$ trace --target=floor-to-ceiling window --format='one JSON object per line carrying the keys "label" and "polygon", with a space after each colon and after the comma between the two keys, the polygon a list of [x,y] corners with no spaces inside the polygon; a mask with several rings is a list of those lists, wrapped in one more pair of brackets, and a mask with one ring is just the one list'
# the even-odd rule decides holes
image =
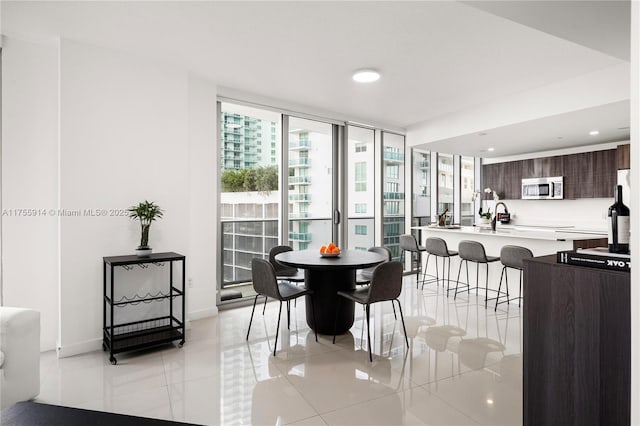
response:
{"label": "floor-to-ceiling window", "polygon": [[288,237],[288,243],[294,250],[317,249],[331,241],[333,232],[334,190],[334,172],[333,168],[334,156],[334,145],[332,125],[327,123],[294,117],[289,117],[288,141],[289,139],[288,160],[288,214],[289,218]]}
{"label": "floor-to-ceiling window", "polygon": [[355,126],[347,126],[348,137],[347,146],[347,218],[348,249],[365,250],[375,245],[374,203],[375,187],[374,176],[375,172],[374,141],[374,130]]}
{"label": "floor-to-ceiling window", "polygon": [[454,211],[454,156],[450,154],[437,153],[437,210],[434,214],[441,215],[446,211],[448,215],[453,215]]}
{"label": "floor-to-ceiling window", "polygon": [[475,190],[475,157],[461,156],[460,161],[460,225],[470,226],[474,224],[474,204],[472,200],[473,194]]}
{"label": "floor-to-ceiling window", "polygon": [[393,259],[399,259],[401,254],[399,247],[399,236],[405,233],[405,175],[404,171],[405,165],[405,141],[404,136],[387,132],[382,132],[383,152],[382,170],[383,198],[383,244],[391,250]]}
{"label": "floor-to-ceiling window", "polygon": [[431,181],[430,152],[414,149],[412,151],[413,156],[412,161],[412,192],[413,196],[412,203],[412,226],[416,226],[429,225],[431,218]]}
{"label": "floor-to-ceiling window", "polygon": [[278,224],[280,191],[279,185],[280,157],[280,114],[271,111],[225,102],[220,103],[220,215],[222,235],[222,288],[229,288],[251,280],[251,260],[255,257],[265,257],[273,246],[277,245],[279,240]]}

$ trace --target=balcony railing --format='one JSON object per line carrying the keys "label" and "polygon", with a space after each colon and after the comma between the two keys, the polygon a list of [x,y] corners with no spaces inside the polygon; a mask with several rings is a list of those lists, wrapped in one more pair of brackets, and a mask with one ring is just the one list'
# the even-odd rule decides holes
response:
{"label": "balcony railing", "polygon": [[386,200],[404,200],[405,196],[405,194],[401,192],[385,192],[387,191],[383,192],[383,199]]}
{"label": "balcony railing", "polygon": [[310,184],[312,179],[311,180],[311,176],[290,176],[288,179],[288,183],[291,185],[297,185]]}
{"label": "balcony railing", "polygon": [[306,149],[311,147],[311,141],[309,140],[301,140],[297,141],[291,141],[289,144],[289,148],[292,149],[301,150]]}
{"label": "balcony railing", "polygon": [[289,215],[288,215],[290,219],[303,219],[311,217],[309,212],[297,212],[295,213],[289,213]]}
{"label": "balcony railing", "polygon": [[309,158],[299,158],[297,159],[290,159],[289,162],[289,166],[292,167],[306,167],[311,165],[311,159]]}
{"label": "balcony railing", "polygon": [[289,240],[293,241],[302,242],[308,242],[312,241],[312,234],[310,233],[298,233],[290,232],[289,235]]}
{"label": "balcony railing", "polygon": [[289,200],[292,201],[311,201],[312,195],[313,194],[289,194]]}
{"label": "balcony railing", "polygon": [[386,151],[384,153],[384,160],[400,161],[404,161],[404,153]]}

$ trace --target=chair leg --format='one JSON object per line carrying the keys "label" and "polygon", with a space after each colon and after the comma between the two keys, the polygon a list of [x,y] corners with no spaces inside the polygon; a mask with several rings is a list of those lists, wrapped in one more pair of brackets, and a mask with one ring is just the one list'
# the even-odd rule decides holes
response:
{"label": "chair leg", "polygon": [[486,272],[485,281],[485,309],[487,308],[488,296],[488,269],[489,265],[487,262],[485,265]]}
{"label": "chair leg", "polygon": [[476,296],[478,296],[479,280],[479,263],[476,263]]}
{"label": "chair leg", "polygon": [[366,312],[367,328],[368,346],[370,362],[372,362],[371,342],[370,333],[370,305],[366,304]]}
{"label": "chair leg", "polygon": [[263,314],[262,312],[263,316],[265,314],[266,306],[268,298],[266,295],[265,298],[263,309]]}
{"label": "chair leg", "polygon": [[[450,282],[450,271],[451,263],[450,265],[451,259],[452,258],[448,257],[448,261],[447,276],[447,297],[449,296]],[[443,274],[444,276],[444,272],[443,270]]]}
{"label": "chair leg", "polygon": [[310,296],[311,302],[311,306],[313,319],[314,327],[315,339],[316,343],[318,341],[317,334],[317,326],[315,308],[315,304],[313,296]]}
{"label": "chair leg", "polygon": [[499,286],[497,294],[495,308],[494,307],[494,312],[498,311],[497,310],[497,307],[499,303],[500,293],[502,283],[503,275],[505,272],[505,266],[503,266],[501,273],[500,281],[499,282]]}
{"label": "chair leg", "polygon": [[396,320],[397,320],[396,310],[395,309],[395,305],[393,304],[393,300],[392,302],[392,306],[394,314],[395,321]]}
{"label": "chair leg", "polygon": [[456,298],[458,293],[458,289],[459,279],[460,274],[463,261],[462,258],[459,264],[459,269],[456,282],[456,286],[454,296],[454,301]]}
{"label": "chair leg", "polygon": [[252,325],[252,321],[254,314],[257,298],[261,295],[257,294],[256,295],[254,299],[254,302],[250,319],[250,321],[247,333],[246,340],[248,340],[251,326]]}
{"label": "chair leg", "polygon": [[276,356],[277,341],[278,339],[279,327],[281,316],[282,305],[282,301],[280,301],[279,307],[279,311],[277,323],[276,335],[274,345],[274,350],[273,355]]}
{"label": "chair leg", "polygon": [[[423,279],[421,289],[422,291],[424,288],[425,283],[426,279],[426,275],[428,270],[428,264],[431,254],[429,253],[426,258],[425,267],[423,275]],[[416,282],[416,289],[418,289],[418,279]],[[436,258],[436,269],[437,267],[437,256]]]}
{"label": "chair leg", "polygon": [[288,300],[286,301],[287,313],[287,327],[290,331],[290,300]]}
{"label": "chair leg", "polygon": [[333,344],[335,344],[336,334],[337,327],[337,323],[339,308],[341,296],[337,296],[336,307],[334,321],[334,327],[333,340]]}
{"label": "chair leg", "polygon": [[519,300],[518,298],[519,303],[518,304],[519,308],[521,307],[522,293],[522,286],[523,276],[523,272],[521,269],[519,272]]}
{"label": "chair leg", "polygon": [[408,336],[407,335],[403,314],[400,302],[398,299],[394,299],[397,301],[399,308],[401,318],[405,337],[406,345],[407,343],[407,348],[409,348]]}

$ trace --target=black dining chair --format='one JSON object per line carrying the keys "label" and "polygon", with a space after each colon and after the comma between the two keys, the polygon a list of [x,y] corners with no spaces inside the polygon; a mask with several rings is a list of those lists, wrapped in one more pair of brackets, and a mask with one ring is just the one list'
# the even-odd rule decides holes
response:
{"label": "black dining chair", "polygon": [[335,345],[337,316],[339,306],[341,298],[345,298],[365,306],[367,325],[368,346],[370,362],[372,361],[370,330],[370,305],[374,303],[386,301],[397,302],[398,305],[407,347],[409,347],[408,339],[401,306],[399,299],[402,289],[403,267],[401,262],[397,261],[392,261],[380,264],[374,269],[370,284],[368,286],[349,291],[338,291],[336,314],[334,325],[334,331],[333,342]]}
{"label": "black dining chair", "polygon": [[[356,285],[366,285],[370,283],[375,266],[371,267],[356,271]],[[380,246],[369,247],[368,251],[380,254],[387,257],[387,261],[392,261],[392,252],[386,247]],[[394,317],[397,321],[397,316],[395,308],[395,305],[392,304],[394,315]]]}
{"label": "black dining chair", "polygon": [[[296,268],[283,265],[274,260],[276,255],[284,252],[293,251],[292,247],[285,245],[280,245],[272,248],[269,252],[269,261],[274,268],[277,279],[287,281],[293,284],[303,283],[305,280],[304,271],[301,271]],[[263,309],[263,314],[264,314],[266,307],[266,299]]]}
{"label": "black dining chair", "polygon": [[311,308],[313,317],[315,337],[317,343],[317,330],[315,313],[315,309],[313,301],[313,291],[302,287],[299,287],[287,282],[279,282],[276,277],[275,271],[272,264],[266,260],[255,257],[252,261],[252,275],[253,287],[256,292],[249,325],[246,338],[248,340],[257,300],[258,296],[264,296],[266,301],[267,298],[277,299],[280,302],[273,355],[276,355],[277,342],[282,308],[282,301],[287,302],[287,320],[289,325],[290,319],[290,301],[299,297],[307,295],[311,295]]}

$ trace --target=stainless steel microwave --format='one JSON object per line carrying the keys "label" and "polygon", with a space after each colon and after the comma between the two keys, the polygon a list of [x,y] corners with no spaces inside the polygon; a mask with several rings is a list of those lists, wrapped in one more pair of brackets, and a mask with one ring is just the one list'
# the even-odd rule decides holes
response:
{"label": "stainless steel microwave", "polygon": [[564,186],[563,183],[563,176],[558,177],[532,178],[522,179],[522,199],[563,199]]}

